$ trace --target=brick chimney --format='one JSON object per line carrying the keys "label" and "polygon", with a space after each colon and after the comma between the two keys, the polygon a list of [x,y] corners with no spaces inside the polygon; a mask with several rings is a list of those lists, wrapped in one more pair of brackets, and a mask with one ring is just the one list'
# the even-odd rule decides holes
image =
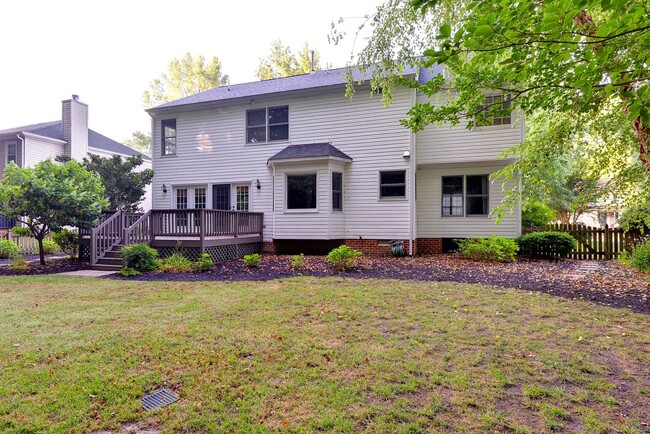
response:
{"label": "brick chimney", "polygon": [[63,139],[69,143],[65,147],[65,155],[69,156],[78,161],[80,161],[87,156],[88,148],[88,106],[79,101],[79,95],[72,95],[71,99],[62,101],[62,127]]}

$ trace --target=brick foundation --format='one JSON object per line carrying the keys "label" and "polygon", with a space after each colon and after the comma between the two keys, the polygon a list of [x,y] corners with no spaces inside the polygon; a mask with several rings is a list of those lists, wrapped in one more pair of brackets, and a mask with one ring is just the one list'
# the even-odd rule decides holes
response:
{"label": "brick foundation", "polygon": [[438,254],[443,253],[443,242],[441,238],[418,238],[415,243],[416,247],[417,254]]}
{"label": "brick foundation", "polygon": [[[340,239],[338,240],[274,240],[274,242],[263,242],[263,252],[271,254],[297,254],[302,253],[316,255],[324,255],[333,249],[343,244],[360,251],[366,255],[379,256],[387,256],[392,255],[389,244],[380,244],[379,240],[373,239]],[[408,255],[409,249],[409,240],[403,240],[405,253]]]}

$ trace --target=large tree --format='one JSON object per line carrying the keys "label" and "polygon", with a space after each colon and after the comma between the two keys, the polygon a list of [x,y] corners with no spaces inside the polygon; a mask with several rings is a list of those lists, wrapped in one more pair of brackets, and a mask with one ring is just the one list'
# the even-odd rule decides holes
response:
{"label": "large tree", "polygon": [[[280,39],[272,41],[271,48],[271,52],[267,58],[261,59],[256,71],[257,77],[261,80],[265,80],[302,74],[310,73],[312,69],[311,56],[311,50],[306,42],[298,52],[297,55],[293,54],[288,46],[285,47]],[[320,56],[318,51],[314,49],[314,70],[320,70]]]}
{"label": "large tree", "polygon": [[133,148],[146,155],[151,156],[152,146],[152,142],[151,135],[140,131],[136,131],[132,133],[132,137],[123,141],[124,144]]}
{"label": "large tree", "polygon": [[[469,129],[484,117],[485,92],[498,91],[510,96],[510,104],[488,104],[487,117],[504,116],[514,111],[524,113],[529,119],[527,126],[535,129],[535,113],[568,116],[583,123],[591,122],[592,131],[606,132],[615,129],[620,135],[601,134],[596,146],[586,147],[589,170],[596,172],[599,164],[612,168],[624,160],[627,167],[617,167],[617,175],[632,174],[625,182],[639,185],[647,182],[650,165],[648,138],[650,122],[650,24],[648,17],[650,6],[643,0],[524,0],[516,2],[503,2],[495,0],[392,0],[378,8],[368,21],[373,33],[368,44],[356,58],[362,69],[372,69],[372,86],[383,88],[385,101],[390,103],[390,91],[396,83],[407,84],[430,96],[439,95],[435,104],[417,104],[402,123],[416,132],[430,124],[456,124],[465,118]],[[511,178],[526,169],[536,170],[536,157],[555,158],[557,154],[547,152],[550,143],[539,140],[527,140],[525,151],[508,173]],[[399,73],[408,64],[432,67],[435,63],[444,66],[444,72],[423,83],[398,79]],[[639,178],[637,166],[626,157],[633,153],[645,169],[644,179]],[[558,148],[565,144],[565,139],[552,144]],[[610,112],[612,117],[600,116],[603,112]],[[335,40],[341,36],[334,31]],[[618,123],[612,126],[611,117]]]}
{"label": "large tree", "polygon": [[207,90],[229,84],[229,77],[223,71],[221,62],[215,55],[208,61],[201,55],[194,57],[188,52],[180,59],[175,58],[169,63],[167,73],[163,73],[159,78],[153,80],[143,95],[143,102],[146,109],[155,106]]}
{"label": "large tree", "polygon": [[0,182],[0,207],[8,218],[14,218],[19,222],[24,223],[38,242],[39,248],[40,264],[46,264],[43,248],[43,240],[49,233],[59,231],[65,226],[74,226],[82,228],[90,228],[101,216],[102,210],[106,208],[107,203],[104,197],[104,188],[99,176],[87,170],[76,161],[70,161],[63,165],[54,163],[49,159],[35,165],[34,167],[21,168],[10,162],[5,168],[2,180]]}
{"label": "large tree", "polygon": [[[129,157],[124,157],[117,155],[110,157],[104,157],[94,154],[90,154],[83,159],[82,164],[86,169],[100,177],[104,186],[107,206],[105,210],[121,210],[129,212],[136,212],[140,210],[139,205],[144,199],[146,186],[152,182],[154,173],[152,169],[138,169],[143,163],[142,155],[136,155]],[[58,156],[55,161],[65,163],[71,160],[69,156]]]}

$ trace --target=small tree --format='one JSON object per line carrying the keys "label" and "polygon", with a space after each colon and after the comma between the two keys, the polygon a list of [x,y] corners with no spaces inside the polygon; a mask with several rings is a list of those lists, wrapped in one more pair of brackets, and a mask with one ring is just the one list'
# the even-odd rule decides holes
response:
{"label": "small tree", "polygon": [[24,223],[38,242],[39,248],[40,264],[45,265],[45,257],[43,247],[43,239],[51,232],[60,230],[67,225],[88,228],[100,218],[102,210],[108,206],[104,196],[104,188],[101,181],[97,175],[88,171],[76,161],[70,161],[63,165],[55,164],[49,159],[37,164],[32,168],[20,168],[13,163],[6,165],[0,187],[0,206],[7,218],[14,218],[18,221]]}

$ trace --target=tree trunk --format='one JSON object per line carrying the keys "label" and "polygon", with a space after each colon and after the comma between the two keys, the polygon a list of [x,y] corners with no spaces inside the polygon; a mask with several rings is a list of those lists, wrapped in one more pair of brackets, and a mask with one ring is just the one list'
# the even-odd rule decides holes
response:
{"label": "tree trunk", "polygon": [[639,147],[639,159],[644,165],[649,176],[650,174],[650,126],[644,125],[638,116],[633,122],[633,126]]}
{"label": "tree trunk", "polygon": [[45,256],[43,246],[43,236],[36,238],[38,242],[39,248],[39,253],[40,263],[41,265],[45,265]]}

